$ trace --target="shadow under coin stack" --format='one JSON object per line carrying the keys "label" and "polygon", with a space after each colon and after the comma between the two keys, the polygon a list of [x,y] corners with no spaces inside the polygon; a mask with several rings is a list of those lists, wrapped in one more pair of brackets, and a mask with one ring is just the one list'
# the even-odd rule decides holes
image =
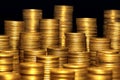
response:
{"label": "shadow under coin stack", "polygon": [[0,53],[0,72],[12,72],[13,70],[13,54],[9,54],[1,52]]}
{"label": "shadow under coin stack", "polygon": [[98,63],[97,52],[98,51],[102,50],[106,50],[110,49],[110,40],[107,38],[103,38],[93,37],[91,38],[90,39],[90,55],[91,61],[91,65],[96,65]]}
{"label": "shadow under coin stack", "polygon": [[87,75],[89,80],[113,80],[112,77],[112,71],[108,69],[106,69],[102,67],[89,67],[88,70],[88,74]]}
{"label": "shadow under coin stack", "polygon": [[37,62],[37,56],[44,55],[46,55],[46,51],[42,49],[25,49],[24,52],[24,62]]}
{"label": "shadow under coin stack", "polygon": [[54,18],[59,20],[59,45],[61,46],[65,46],[66,45],[65,42],[65,33],[73,31],[72,30],[72,25],[73,27],[72,22],[73,10],[73,6],[63,5],[56,5],[54,8]]}
{"label": "shadow under coin stack", "polygon": [[5,33],[8,37],[9,35],[9,41],[11,50],[12,49],[19,49],[20,33],[23,32],[24,28],[24,24],[23,21],[14,21],[10,20],[6,20],[4,21],[5,27]]}
{"label": "shadow under coin stack", "polygon": [[66,47],[68,47],[68,51],[70,52],[71,51],[86,51],[86,40],[85,42],[86,38],[84,33],[67,33],[65,34],[66,38]]}
{"label": "shadow under coin stack", "polygon": [[96,18],[76,18],[77,32],[80,32],[85,33],[86,39],[86,43],[87,51],[90,51],[90,46],[89,48],[90,42],[90,37],[96,37],[97,35],[97,25]]}
{"label": "shadow under coin stack", "polygon": [[47,48],[47,51],[48,55],[52,55],[59,56],[59,67],[63,67],[63,64],[67,63],[68,59],[67,61],[68,53],[68,48],[64,47],[49,47],[51,48]]}
{"label": "shadow under coin stack", "polygon": [[120,54],[118,50],[102,50],[104,51],[99,51],[98,54],[98,56],[100,64],[97,66],[103,67],[107,69],[108,69],[112,70],[113,74],[113,80],[120,80]]}
{"label": "shadow under coin stack", "polygon": [[42,37],[40,41],[41,41],[41,48],[46,49],[49,47],[58,46],[59,40],[59,24],[57,19],[41,19],[40,22],[40,32]]}
{"label": "shadow under coin stack", "polygon": [[23,17],[25,24],[25,32],[39,32],[39,22],[41,18],[42,20],[42,10],[36,9],[24,9],[23,12]]}
{"label": "shadow under coin stack", "polygon": [[89,66],[89,65],[82,63],[80,64],[65,64],[62,66],[66,69],[67,69],[71,70],[75,72],[75,79],[73,80],[87,80],[86,74],[88,74],[87,69]]}
{"label": "shadow under coin stack", "polygon": [[59,57],[55,56],[51,55],[53,56],[49,55],[45,55],[47,56],[41,55],[37,57],[37,62],[45,64],[44,65],[44,79],[42,80],[51,80],[50,77],[50,70],[53,68],[58,68],[59,66]]}
{"label": "shadow under coin stack", "polygon": [[52,68],[50,72],[51,76],[51,79],[49,80],[75,80],[75,72],[71,70],[62,68],[53,68],[53,70]]}
{"label": "shadow under coin stack", "polygon": [[21,68],[20,72],[21,76],[21,80],[43,80],[44,71],[43,68],[44,70],[44,65],[40,63],[26,62],[22,63],[20,63],[20,70]]}

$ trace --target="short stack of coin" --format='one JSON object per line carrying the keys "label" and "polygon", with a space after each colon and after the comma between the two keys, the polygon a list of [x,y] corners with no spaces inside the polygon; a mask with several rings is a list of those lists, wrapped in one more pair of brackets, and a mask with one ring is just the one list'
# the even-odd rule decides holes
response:
{"label": "short stack of coin", "polygon": [[21,68],[20,72],[21,76],[21,80],[43,80],[44,70],[44,65],[41,63],[27,62],[23,62],[25,63],[20,63],[20,70]]}
{"label": "short stack of coin", "polygon": [[51,76],[51,79],[49,80],[75,80],[75,71],[69,70],[70,69],[58,68],[53,68],[53,70],[52,68],[50,72]]}
{"label": "short stack of coin", "polygon": [[37,62],[45,64],[44,65],[44,80],[51,80],[50,77],[50,70],[53,68],[58,68],[59,66],[59,57],[51,55],[45,55],[47,56],[43,55],[41,55],[37,57]]}
{"label": "short stack of coin", "polygon": [[25,24],[25,32],[38,32],[39,30],[39,22],[41,18],[42,20],[42,10],[38,9],[24,9],[23,12],[23,17]]}
{"label": "short stack of coin", "polygon": [[104,38],[103,36],[103,38],[93,37],[91,38],[90,39],[90,53],[91,63],[92,65],[96,65],[98,61],[97,55],[97,51],[103,50],[107,50],[110,49],[110,40],[108,38]]}
{"label": "short stack of coin", "polygon": [[23,32],[24,28],[24,24],[23,21],[14,21],[10,20],[6,20],[4,21],[5,27],[5,33],[8,37],[9,36],[10,47],[13,49],[19,49],[20,33]]}
{"label": "short stack of coin", "polygon": [[43,49],[25,49],[24,52],[24,62],[37,62],[37,56],[40,55],[46,55],[46,51]]}
{"label": "short stack of coin", "polygon": [[69,69],[75,71],[75,79],[73,80],[87,80],[86,74],[88,74],[87,69],[89,66],[89,65],[84,64],[86,63],[83,63],[79,64],[65,64],[62,66],[66,69]]}
{"label": "short stack of coin", "polygon": [[9,37],[6,35],[0,35],[0,50],[5,49],[9,49],[10,48],[9,41]]}
{"label": "short stack of coin", "polygon": [[64,34],[66,35],[66,46],[67,46],[69,51],[86,51],[86,38],[84,33],[68,33]]}
{"label": "short stack of coin", "polygon": [[54,8],[54,17],[55,19],[59,19],[59,41],[60,39],[59,44],[61,46],[65,46],[65,33],[73,31],[72,30],[72,20],[73,10],[73,6],[65,5],[56,5]]}
{"label": "short stack of coin", "polygon": [[76,21],[77,28],[77,32],[81,32],[85,33],[86,39],[86,43],[87,51],[91,50],[90,49],[89,45],[90,43],[90,37],[96,37],[97,35],[97,25],[96,18],[77,18]]}
{"label": "short stack of coin", "polygon": [[22,80],[20,79],[21,77],[19,73],[11,72],[0,72],[0,79],[3,80]]}
{"label": "short stack of coin", "polygon": [[13,71],[13,54],[1,53],[0,54],[0,72],[9,72]]}
{"label": "short stack of coin", "polygon": [[59,56],[59,67],[63,67],[63,64],[65,64],[69,61],[67,60],[68,52],[68,48],[64,47],[49,47],[51,48],[47,48],[47,51],[48,55],[52,55]]}
{"label": "short stack of coin", "polygon": [[76,51],[71,52],[73,51],[69,52],[68,59],[68,63],[79,64],[83,63],[87,65],[90,65],[90,57],[88,52],[84,51],[78,52],[79,51],[74,52]]}
{"label": "short stack of coin", "polygon": [[41,19],[40,22],[40,30],[42,38],[41,39],[41,45],[42,43],[41,48],[46,49],[49,47],[57,46],[59,42],[59,21],[56,19]]}
{"label": "short stack of coin", "polygon": [[87,76],[89,80],[113,80],[112,77],[112,71],[108,69],[106,69],[102,67],[90,67],[88,68],[88,72]]}
{"label": "short stack of coin", "polygon": [[99,51],[98,53],[99,63],[100,61],[99,66],[104,67],[108,69],[111,69],[113,73],[113,80],[120,80],[120,70],[119,72],[120,66],[120,54],[118,50],[114,50],[110,49],[112,50],[107,50]]}

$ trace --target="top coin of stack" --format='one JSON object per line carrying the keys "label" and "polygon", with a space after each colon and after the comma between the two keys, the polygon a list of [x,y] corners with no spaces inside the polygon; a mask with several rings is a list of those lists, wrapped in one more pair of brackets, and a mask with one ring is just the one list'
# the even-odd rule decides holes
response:
{"label": "top coin of stack", "polygon": [[25,31],[28,32],[38,32],[39,30],[39,22],[41,18],[42,20],[42,10],[38,9],[24,9],[23,12],[23,16],[25,23]]}

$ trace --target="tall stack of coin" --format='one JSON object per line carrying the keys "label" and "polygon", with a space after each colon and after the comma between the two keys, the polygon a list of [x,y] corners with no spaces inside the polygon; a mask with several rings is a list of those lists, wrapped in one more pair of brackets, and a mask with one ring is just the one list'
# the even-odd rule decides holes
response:
{"label": "tall stack of coin", "polygon": [[59,19],[59,42],[60,46],[65,46],[66,45],[65,42],[65,33],[73,31],[72,30],[72,20],[73,10],[73,6],[65,5],[56,5],[54,8],[54,17],[55,19]]}
{"label": "tall stack of coin", "polygon": [[63,47],[49,47],[51,48],[47,48],[47,51],[48,55],[52,55],[59,56],[59,67],[63,67],[63,64],[67,63],[68,49],[69,48]]}
{"label": "tall stack of coin", "polygon": [[120,54],[118,50],[102,50],[104,51],[99,51],[98,54],[99,62],[100,62],[99,66],[104,67],[108,69],[112,70],[113,74],[113,80],[120,80],[120,70],[119,72],[120,66]]}
{"label": "tall stack of coin", "polygon": [[86,40],[85,42],[86,38],[84,33],[67,33],[65,34],[66,36],[66,46],[67,46],[69,51],[86,51]]}
{"label": "tall stack of coin", "polygon": [[13,71],[15,72],[19,72],[19,51],[18,50],[10,49],[5,49],[0,51],[3,53],[9,54],[13,54]]}
{"label": "tall stack of coin", "polygon": [[110,49],[110,40],[108,38],[104,38],[103,36],[103,38],[93,37],[91,38],[90,39],[90,51],[91,63],[92,65],[96,65],[97,61],[98,61],[97,56],[97,51],[103,50],[107,50]]}
{"label": "tall stack of coin", "polygon": [[51,80],[50,77],[50,70],[53,68],[58,68],[59,66],[59,57],[52,55],[45,55],[47,56],[43,55],[41,55],[37,57],[37,62],[45,64],[44,65],[44,80]]}
{"label": "tall stack of coin", "polygon": [[23,12],[23,16],[25,24],[25,32],[38,32],[39,30],[39,22],[41,18],[42,20],[42,10],[38,9],[24,9]]}
{"label": "tall stack of coin", "polygon": [[50,47],[57,46],[59,41],[59,31],[58,20],[56,19],[41,19],[40,22],[40,30],[42,38],[41,41],[41,45],[42,43],[41,48],[47,49],[45,48]]}
{"label": "tall stack of coin", "polygon": [[75,71],[75,79],[73,80],[87,80],[86,74],[88,74],[87,69],[89,66],[83,63],[79,64],[65,64],[62,66],[66,69],[69,69]]}
{"label": "tall stack of coin", "polygon": [[86,43],[87,51],[91,50],[90,49],[89,45],[90,43],[90,37],[96,37],[97,35],[97,27],[96,18],[77,18],[76,21],[77,28],[77,32],[81,32],[85,33],[86,39]]}
{"label": "tall stack of coin", "polygon": [[9,41],[9,37],[6,35],[0,35],[0,50],[5,49],[6,49],[10,48]]}
{"label": "tall stack of coin", "polygon": [[4,21],[5,27],[5,33],[8,37],[9,36],[10,47],[13,49],[19,49],[20,33],[24,30],[24,25],[23,21],[14,21],[10,20],[6,20]]}
{"label": "tall stack of coin", "polygon": [[79,51],[74,52],[76,51],[71,52],[73,51],[69,52],[68,59],[68,63],[80,64],[83,63],[87,65],[90,65],[90,57],[88,52],[84,51],[78,52]]}
{"label": "tall stack of coin", "polygon": [[43,80],[44,70],[44,65],[41,63],[27,62],[22,63],[20,65],[20,70],[21,68],[20,72],[21,76],[21,80]]}
{"label": "tall stack of coin", "polygon": [[0,72],[9,72],[13,71],[13,54],[1,53],[0,54]]}
{"label": "tall stack of coin", "polygon": [[19,73],[11,72],[0,72],[0,79],[3,80],[22,80],[20,78],[20,74]]}
{"label": "tall stack of coin", "polygon": [[90,67],[88,68],[88,72],[87,76],[88,74],[88,79],[91,80],[113,80],[112,77],[112,71],[108,69],[106,69],[102,67]]}
{"label": "tall stack of coin", "polygon": [[46,51],[43,49],[25,49],[24,52],[24,62],[37,62],[37,56],[40,55],[46,55]]}
{"label": "tall stack of coin", "polygon": [[51,76],[51,79],[49,80],[75,80],[75,72],[71,70],[62,68],[53,68],[53,70],[52,68],[50,72]]}

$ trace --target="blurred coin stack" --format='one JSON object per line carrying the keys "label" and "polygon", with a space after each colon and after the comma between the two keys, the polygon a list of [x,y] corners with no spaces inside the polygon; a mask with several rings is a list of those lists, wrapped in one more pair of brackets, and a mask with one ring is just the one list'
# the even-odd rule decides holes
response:
{"label": "blurred coin stack", "polygon": [[9,46],[10,43],[9,42],[9,37],[6,35],[0,35],[0,50],[5,49],[9,49],[10,48],[10,44]]}
{"label": "blurred coin stack", "polygon": [[2,50],[1,53],[12,54],[13,54],[13,71],[15,72],[19,72],[19,51],[18,50],[10,49],[4,49],[6,50]]}
{"label": "blurred coin stack", "polygon": [[83,63],[87,65],[90,65],[90,57],[88,52],[85,51],[77,52],[78,51],[74,52],[76,51],[71,52],[73,51],[69,52],[68,59],[68,63],[79,64]]}
{"label": "blurred coin stack", "polygon": [[51,48],[47,48],[47,51],[48,55],[52,55],[59,56],[59,67],[63,67],[63,64],[67,63],[68,52],[68,48],[64,47],[49,47]]}
{"label": "blurred coin stack", "polygon": [[37,62],[37,56],[40,55],[38,56],[42,55],[46,55],[46,51],[43,49],[25,49],[24,52],[24,62]]}
{"label": "blurred coin stack", "polygon": [[0,72],[12,72],[13,70],[13,54],[2,53],[1,51],[0,56]]}
{"label": "blurred coin stack", "polygon": [[41,35],[40,37],[40,32],[22,32],[20,36],[21,40],[20,38],[20,62],[22,62],[24,58],[24,50],[27,49],[40,49],[41,44],[40,43]]}
{"label": "blurred coin stack", "polygon": [[88,74],[87,69],[89,66],[83,63],[79,64],[65,64],[62,66],[66,69],[69,69],[75,71],[75,79],[73,80],[87,80],[86,74]]}
{"label": "blurred coin stack", "polygon": [[20,74],[19,73],[11,72],[0,72],[0,79],[3,80],[22,80],[20,78]]}
{"label": "blurred coin stack", "polygon": [[40,63],[29,62],[25,62],[20,64],[20,70],[21,68],[20,72],[21,76],[21,80],[43,80],[44,70],[44,65]]}
{"label": "blurred coin stack", "polygon": [[66,46],[68,47],[68,51],[86,51],[86,40],[85,42],[86,38],[84,33],[67,33],[65,34],[66,38]]}
{"label": "blurred coin stack", "polygon": [[46,49],[49,47],[57,46],[59,42],[59,23],[57,19],[41,19],[40,22],[40,29],[41,35],[42,37],[40,41],[41,41],[41,48]]}
{"label": "blurred coin stack", "polygon": [[114,49],[120,50],[120,22],[116,22],[112,23],[106,24],[106,26],[107,24],[105,33],[106,35],[105,36],[111,40],[111,48]]}
{"label": "blurred coin stack", "polygon": [[65,46],[66,45],[65,42],[65,33],[73,31],[72,30],[72,25],[73,27],[72,22],[73,10],[73,6],[63,5],[56,5],[54,8],[54,18],[59,20],[59,45],[61,46]]}
{"label": "blurred coin stack", "polygon": [[120,54],[118,50],[102,50],[104,51],[99,51],[98,54],[99,62],[100,62],[99,66],[112,70],[113,74],[113,80],[120,80],[120,70],[119,72],[120,68]]}
{"label": "blurred coin stack", "polygon": [[39,22],[41,18],[42,20],[42,10],[38,9],[24,9],[23,12],[23,17],[25,24],[25,32],[39,32]]}
{"label": "blurred coin stack", "polygon": [[90,42],[90,37],[96,37],[97,35],[97,25],[96,18],[76,18],[77,32],[80,32],[85,33],[86,39],[86,43],[87,51],[90,51],[90,46],[89,48]]}
{"label": "blurred coin stack", "polygon": [[41,55],[37,57],[37,62],[45,64],[44,65],[44,80],[51,80],[50,77],[50,70],[53,68],[58,68],[59,66],[59,57],[51,55],[45,55],[47,56],[43,55]]}
{"label": "blurred coin stack", "polygon": [[97,52],[98,51],[102,50],[106,50],[110,49],[110,40],[107,38],[103,38],[93,37],[91,38],[90,39],[90,53],[91,63],[92,65],[96,65],[98,63]]}
{"label": "blurred coin stack", "polygon": [[88,70],[88,74],[87,75],[89,80],[113,80],[112,77],[112,71],[108,69],[106,69],[102,67],[89,67]]}
{"label": "blurred coin stack", "polygon": [[52,68],[50,72],[51,76],[51,79],[49,80],[75,80],[75,72],[71,70],[62,68],[53,68],[53,70]]}
{"label": "blurred coin stack", "polygon": [[6,20],[4,21],[5,27],[5,33],[8,37],[9,35],[9,41],[11,50],[12,49],[19,49],[20,33],[23,32],[24,28],[24,24],[23,21],[14,21],[10,20]]}

